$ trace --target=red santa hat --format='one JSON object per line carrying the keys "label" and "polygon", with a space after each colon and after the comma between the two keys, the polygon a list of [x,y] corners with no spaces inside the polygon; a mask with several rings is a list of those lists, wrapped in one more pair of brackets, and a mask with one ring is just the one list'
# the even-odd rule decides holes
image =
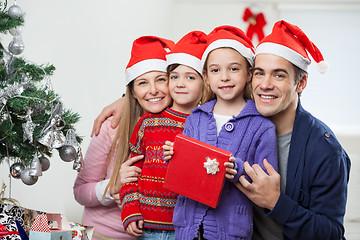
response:
{"label": "red santa hat", "polygon": [[180,39],[176,44],[172,51],[166,56],[168,65],[175,64],[180,64],[188,66],[194,69],[202,75],[202,69],[201,58],[206,48],[207,44],[207,35],[200,31],[192,31]]}
{"label": "red santa hat", "polygon": [[272,32],[261,41],[256,48],[255,56],[259,54],[264,53],[273,54],[284,58],[303,70],[306,71],[311,62],[308,53],[312,56],[313,60],[318,63],[318,69],[320,73],[325,73],[328,69],[328,63],[325,62],[320,50],[316,47],[314,43],[310,41],[303,31],[298,27],[283,20],[282,20],[275,23]]}
{"label": "red santa hat", "polygon": [[246,58],[252,67],[253,66],[254,52],[255,54],[254,47],[251,41],[242,30],[236,27],[224,25],[225,26],[220,26],[214,29],[208,36],[208,45],[202,57],[202,63],[204,64],[210,52],[216,49],[224,47],[229,47],[239,52],[242,56]]}
{"label": "red santa hat", "polygon": [[125,71],[126,79],[126,85],[127,85],[136,78],[141,75],[148,72],[153,71],[157,71],[166,72],[167,65],[166,60],[166,56],[167,52],[173,48],[175,44],[173,41],[167,39],[161,38],[154,36],[144,36],[135,40],[132,47],[130,60],[127,66]]}

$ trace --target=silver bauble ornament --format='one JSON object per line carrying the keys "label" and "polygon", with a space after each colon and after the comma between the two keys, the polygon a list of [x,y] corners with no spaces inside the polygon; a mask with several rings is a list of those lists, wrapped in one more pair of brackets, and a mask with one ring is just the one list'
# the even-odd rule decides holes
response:
{"label": "silver bauble ornament", "polygon": [[22,10],[19,6],[15,5],[12,5],[8,10],[8,15],[12,18],[19,18],[23,15],[23,11]]}
{"label": "silver bauble ornament", "polygon": [[19,55],[20,54],[24,51],[24,47],[25,47],[20,34],[18,33],[17,35],[16,33],[13,39],[9,44],[8,48],[11,53],[15,55]]}
{"label": "silver bauble ornament", "polygon": [[73,146],[69,145],[63,145],[59,150],[59,154],[61,159],[66,162],[70,162],[76,159],[77,155],[77,151],[76,150]]}
{"label": "silver bauble ornament", "polygon": [[32,185],[36,183],[38,179],[38,177],[36,176],[32,176],[28,173],[30,173],[30,168],[26,168],[28,169],[23,170],[21,174],[21,179],[24,184],[28,185]]}
{"label": "silver bauble ornament", "polygon": [[50,162],[49,159],[43,156],[40,156],[39,159],[41,163],[42,169],[42,171],[44,171],[48,170],[50,166]]}
{"label": "silver bauble ornament", "polygon": [[23,164],[19,162],[15,163],[10,166],[10,172],[11,176],[17,179],[20,179],[21,178],[21,174],[22,172],[25,168]]}

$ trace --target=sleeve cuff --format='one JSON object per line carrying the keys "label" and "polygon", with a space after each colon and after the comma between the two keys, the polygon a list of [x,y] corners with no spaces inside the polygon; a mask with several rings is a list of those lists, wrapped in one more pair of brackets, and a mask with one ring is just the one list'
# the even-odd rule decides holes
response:
{"label": "sleeve cuff", "polygon": [[104,192],[108,183],[109,183],[110,179],[106,179],[106,180],[101,181],[96,184],[95,189],[96,196],[98,200],[102,205],[107,206],[115,202],[113,197],[110,194],[108,190],[104,196]]}
{"label": "sleeve cuff", "polygon": [[285,194],[286,193],[281,192],[278,200],[275,206],[271,211],[267,210],[265,210],[265,214],[275,220],[281,224],[284,224],[290,217],[296,207],[297,203]]}
{"label": "sleeve cuff", "polygon": [[143,220],[143,218],[141,214],[134,214],[126,218],[125,219],[123,222],[124,229],[126,230],[127,226],[128,228],[129,223],[140,220]]}
{"label": "sleeve cuff", "polygon": [[[231,182],[234,183],[238,181],[239,181],[240,176],[245,174],[243,172],[243,167],[242,169],[237,161],[236,162],[237,158],[234,163],[234,168],[237,172],[235,176],[234,174],[234,178],[230,180],[231,179],[227,179]],[[241,163],[242,163],[241,159],[240,162]]]}

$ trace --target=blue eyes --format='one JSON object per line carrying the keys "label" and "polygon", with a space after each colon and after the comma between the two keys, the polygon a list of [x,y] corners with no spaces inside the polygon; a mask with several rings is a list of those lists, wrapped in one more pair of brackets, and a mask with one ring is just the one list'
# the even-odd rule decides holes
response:
{"label": "blue eyes", "polygon": [[255,77],[256,76],[260,76],[265,75],[261,72],[254,72]]}
{"label": "blue eyes", "polygon": [[[186,78],[190,80],[195,80],[195,77],[193,76],[187,76]],[[177,76],[170,76],[170,79],[175,80],[180,78]]]}
{"label": "blue eyes", "polygon": [[[279,78],[277,79],[281,78],[285,78],[286,76],[287,75],[277,73],[276,75],[276,73],[271,76],[274,78]],[[253,76],[259,76],[257,77],[264,76],[265,76],[264,72],[259,71],[255,71],[253,74]]]}

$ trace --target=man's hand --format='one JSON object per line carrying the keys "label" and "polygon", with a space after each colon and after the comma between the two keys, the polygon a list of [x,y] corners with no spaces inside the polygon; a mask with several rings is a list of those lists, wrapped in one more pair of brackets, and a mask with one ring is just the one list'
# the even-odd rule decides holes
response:
{"label": "man's hand", "polygon": [[129,223],[128,227],[126,228],[126,232],[130,235],[134,237],[140,237],[142,235],[143,221],[144,220],[140,220],[136,221]]}
{"label": "man's hand", "polygon": [[225,162],[224,165],[226,168],[226,172],[225,177],[229,179],[230,180],[232,180],[237,173],[237,172],[234,168],[234,163],[235,159],[232,155],[229,159],[229,162]]}
{"label": "man's hand", "polygon": [[94,121],[93,127],[91,135],[92,137],[95,133],[96,137],[99,134],[102,123],[110,116],[114,116],[113,121],[112,119],[111,126],[112,128],[116,128],[118,125],[120,121],[123,110],[124,102],[124,98],[122,97],[111,104],[105,107],[99,115]]}
{"label": "man's hand", "polygon": [[169,141],[167,141],[166,141],[164,146],[163,144],[164,155],[164,159],[167,161],[171,160],[173,153],[174,155],[173,148],[174,143]]}
{"label": "man's hand", "polygon": [[248,162],[244,162],[244,169],[247,175],[251,178],[253,182],[251,183],[246,179],[244,175],[240,177],[238,182],[234,183],[238,189],[244,193],[250,200],[260,207],[266,208],[272,210],[277,202],[280,195],[280,176],[272,166],[271,166],[265,158],[263,162],[265,168],[269,175],[257,164],[255,164],[251,167]]}

